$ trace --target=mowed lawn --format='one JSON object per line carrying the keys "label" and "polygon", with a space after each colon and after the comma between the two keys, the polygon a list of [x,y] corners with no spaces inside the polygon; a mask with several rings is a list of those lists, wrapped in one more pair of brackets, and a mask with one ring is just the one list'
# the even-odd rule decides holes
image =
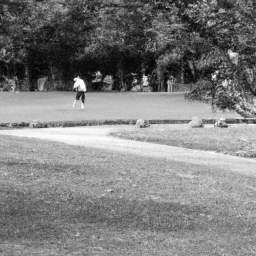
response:
{"label": "mowed lawn", "polygon": [[197,102],[192,102],[185,100],[183,94],[159,93],[121,93],[117,92],[107,93],[102,92],[98,93],[94,92],[90,92],[86,94],[86,99],[85,110],[80,110],[80,104],[77,104],[75,109],[71,108],[75,97],[75,92],[22,92],[18,93],[6,92],[0,92],[0,123],[16,122],[43,121],[59,121],[94,120],[127,119],[190,119],[194,116],[198,116],[202,118],[209,118],[222,116],[227,117],[240,117],[235,113],[212,113],[210,105]]}
{"label": "mowed lawn", "polygon": [[[256,176],[247,176],[212,167],[171,161],[166,159],[145,157],[105,150],[88,148],[47,141],[7,136],[0,136],[0,255],[38,255],[104,256],[137,255],[147,256],[186,255],[223,255],[227,256],[256,254],[256,227],[255,210]],[[196,115],[205,118],[221,116],[237,117],[236,114],[212,113],[208,105],[184,100],[183,95],[172,94],[106,93],[86,93],[86,108],[83,112],[78,105],[74,111],[72,105],[75,94],[71,92],[22,93],[0,93],[0,122],[25,122],[31,120],[49,121],[68,120],[145,118],[150,119],[186,119]],[[156,142],[162,144],[166,135],[170,135],[172,131],[166,134],[163,130]],[[173,136],[180,139],[184,136],[184,132],[174,132]],[[198,136],[202,130],[195,129],[192,136]],[[139,130],[142,135],[149,130]],[[243,141],[248,139],[240,135]]]}
{"label": "mowed lawn", "polygon": [[143,157],[104,150],[72,146],[60,143],[7,136],[0,136],[0,231],[0,256],[16,255],[74,255],[79,256],[90,255],[118,256],[122,255],[163,256],[170,255],[189,256],[223,255],[227,256],[242,255],[254,255],[256,251],[256,225],[255,210],[256,177],[224,171],[213,167],[169,161],[165,159]]}
{"label": "mowed lawn", "polygon": [[256,125],[236,124],[229,124],[228,128],[222,128],[214,127],[213,124],[206,126],[208,128],[190,128],[189,124],[175,125],[163,124],[165,125],[152,125],[145,129],[120,129],[120,131],[111,132],[111,135],[117,137],[130,140],[134,140],[179,147],[207,151],[212,151],[237,156],[252,158],[256,158]]}

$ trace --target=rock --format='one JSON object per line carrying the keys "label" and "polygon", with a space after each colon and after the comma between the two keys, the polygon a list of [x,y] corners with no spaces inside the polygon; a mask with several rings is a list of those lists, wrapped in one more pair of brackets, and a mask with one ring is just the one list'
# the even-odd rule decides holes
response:
{"label": "rock", "polygon": [[107,92],[112,91],[112,86],[113,88],[112,84],[103,84],[102,88],[102,92],[103,91]]}
{"label": "rock", "polygon": [[103,80],[103,84],[102,89],[104,91],[112,91],[112,89],[114,81],[111,75],[107,75]]}
{"label": "rock", "polygon": [[114,81],[111,75],[109,75],[105,76],[105,78],[103,80],[103,82],[107,84],[111,84],[111,86],[114,82]]}
{"label": "rock", "polygon": [[29,128],[38,128],[39,124],[39,121],[33,120],[35,121],[30,121],[29,124]]}
{"label": "rock", "polygon": [[224,118],[220,118],[215,122],[214,127],[227,128],[228,126],[226,122],[226,119]]}
{"label": "rock", "polygon": [[124,87],[119,91],[122,92],[126,92],[127,91],[126,87]]}
{"label": "rock", "polygon": [[191,122],[189,122],[189,126],[192,128],[202,128],[204,126],[203,123],[202,119],[197,116],[196,116],[194,117],[193,117]]}
{"label": "rock", "polygon": [[41,77],[43,78],[39,78],[37,81],[37,90],[40,91],[44,91],[45,89],[45,84],[48,78],[49,77]]}
{"label": "rock", "polygon": [[130,91],[133,92],[141,92],[142,90],[140,85],[135,85],[137,86],[132,87]]}
{"label": "rock", "polygon": [[143,87],[142,90],[144,92],[152,92],[153,90],[153,88],[149,86],[145,87]]}
{"label": "rock", "polygon": [[148,120],[140,119],[136,121],[136,127],[139,128],[145,128],[150,126],[149,121]]}

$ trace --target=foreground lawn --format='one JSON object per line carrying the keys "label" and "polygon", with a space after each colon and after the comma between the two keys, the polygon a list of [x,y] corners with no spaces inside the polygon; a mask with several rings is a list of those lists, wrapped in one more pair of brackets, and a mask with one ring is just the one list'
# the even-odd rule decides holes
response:
{"label": "foreground lawn", "polygon": [[191,128],[187,125],[187,129],[174,129],[169,125],[154,125],[145,129],[136,129],[124,131],[124,130],[110,134],[113,136],[128,139],[155,143],[186,148],[203,150],[208,151],[213,151],[236,156],[256,158],[256,125],[245,125],[240,124],[236,125],[231,125],[227,128],[206,128]]}
{"label": "foreground lawn", "polygon": [[107,255],[111,256],[130,255],[160,256],[173,255],[223,255],[227,256],[256,254],[256,225],[255,212],[256,208],[255,197],[256,179],[236,173],[227,173],[219,169],[196,165],[122,154],[115,152],[72,146],[53,142],[5,136],[0,136],[0,231],[0,256],[15,255]]}

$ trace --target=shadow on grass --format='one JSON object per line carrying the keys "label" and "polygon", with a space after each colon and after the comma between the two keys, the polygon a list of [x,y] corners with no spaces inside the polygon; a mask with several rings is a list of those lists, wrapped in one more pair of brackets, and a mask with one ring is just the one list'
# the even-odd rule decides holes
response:
{"label": "shadow on grass", "polygon": [[199,232],[217,228],[219,233],[221,229],[225,233],[241,230],[251,225],[249,220],[246,220],[246,225],[242,218],[235,221],[231,216],[225,216],[225,211],[216,219],[208,218],[215,214],[211,210],[203,206],[187,205],[170,202],[159,202],[151,200],[130,200],[126,198],[118,198],[113,194],[99,198],[77,195],[61,191],[57,195],[55,190],[47,190],[37,194],[8,190],[1,189],[0,192],[2,196],[1,203],[3,206],[0,210],[0,220],[1,228],[0,239],[3,241],[20,239],[25,240],[48,240],[55,241],[67,237],[71,233],[75,233],[78,227],[82,226],[89,230],[92,224],[100,228],[105,228],[113,230],[128,231],[147,231],[160,233],[191,232]]}
{"label": "shadow on grass", "polygon": [[[20,251],[28,250],[28,255],[165,255],[218,255],[219,247],[229,255],[239,255],[239,248],[251,248],[255,243],[255,222],[254,213],[256,208],[255,201],[255,178],[227,172],[205,166],[189,165],[183,163],[136,156],[88,148],[76,147],[58,143],[40,141],[32,139],[24,139],[1,136],[1,145],[4,149],[0,156],[0,254],[1,254],[1,243],[6,243],[2,248],[3,255],[19,255]],[[110,254],[101,251],[97,249],[108,250]],[[63,250],[73,251],[74,254],[69,253]],[[228,254],[231,250],[235,250],[233,254]],[[104,238],[98,240],[98,235]],[[39,248],[36,253],[33,248]],[[164,249],[162,254],[157,252]],[[138,249],[144,253],[139,254]],[[193,254],[190,250],[196,250]]]}
{"label": "shadow on grass", "polygon": [[157,202],[150,200],[146,201],[136,200],[130,200],[122,198],[109,197],[99,198],[75,196],[70,194],[65,197],[58,195],[54,198],[50,197],[52,191],[46,191],[36,195],[32,193],[27,194],[16,191],[16,192],[1,189],[0,192],[2,196],[1,203],[3,206],[0,210],[0,216],[1,230],[0,237],[1,241],[13,239],[59,239],[67,233],[71,224],[79,223],[86,226],[92,224],[117,230],[124,230],[153,231],[157,232],[176,231],[194,230],[200,228],[198,224],[202,221],[200,217],[202,213],[206,214],[200,207],[194,206],[183,205],[176,203]]}

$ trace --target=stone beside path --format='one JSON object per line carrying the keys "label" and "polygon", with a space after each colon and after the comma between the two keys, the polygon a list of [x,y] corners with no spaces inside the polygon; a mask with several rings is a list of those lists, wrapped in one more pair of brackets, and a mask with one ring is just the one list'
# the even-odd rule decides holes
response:
{"label": "stone beside path", "polygon": [[[135,125],[138,119],[115,119],[113,120],[88,120],[66,121],[41,121],[33,120],[29,122],[4,123],[0,123],[0,129],[23,128],[41,128],[64,127],[70,127],[87,126],[91,126],[114,125]],[[186,119],[150,119],[148,124],[187,124],[192,120]],[[227,124],[256,124],[256,118],[226,118],[225,120]],[[203,124],[214,124],[217,120],[214,118],[207,119],[202,119]]]}

